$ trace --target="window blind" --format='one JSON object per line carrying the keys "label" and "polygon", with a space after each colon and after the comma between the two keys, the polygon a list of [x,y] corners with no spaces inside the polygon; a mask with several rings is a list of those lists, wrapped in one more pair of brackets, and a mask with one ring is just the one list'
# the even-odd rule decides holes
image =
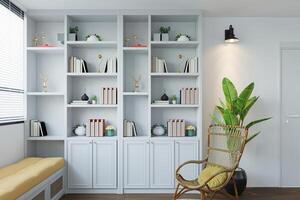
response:
{"label": "window blind", "polygon": [[0,123],[4,123],[24,120],[24,74],[23,70],[24,62],[24,33],[24,22],[23,18],[24,16],[24,12],[16,6],[7,0],[0,0],[0,27],[2,27],[0,30]]}

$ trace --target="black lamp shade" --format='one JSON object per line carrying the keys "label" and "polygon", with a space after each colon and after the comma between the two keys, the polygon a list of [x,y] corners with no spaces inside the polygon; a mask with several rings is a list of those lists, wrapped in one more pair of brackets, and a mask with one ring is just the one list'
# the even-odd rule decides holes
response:
{"label": "black lamp shade", "polygon": [[227,28],[225,31],[225,42],[228,43],[234,43],[239,42],[239,40],[236,36],[235,38],[234,31],[234,27],[233,29],[232,25],[230,25],[228,30]]}

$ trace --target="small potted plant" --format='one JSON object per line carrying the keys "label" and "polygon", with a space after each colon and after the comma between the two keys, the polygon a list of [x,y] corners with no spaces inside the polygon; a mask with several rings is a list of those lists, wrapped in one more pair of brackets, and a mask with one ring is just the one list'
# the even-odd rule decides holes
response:
{"label": "small potted plant", "polygon": [[116,128],[114,126],[110,125],[109,125],[105,128],[106,132],[106,136],[115,136],[115,134]]}
{"label": "small potted plant", "polygon": [[172,104],[176,104],[177,102],[177,98],[174,94],[171,98],[171,100]]}
{"label": "small potted plant", "polygon": [[69,41],[77,41],[78,37],[77,39],[77,34],[79,30],[78,26],[74,26],[76,27],[70,27],[69,32]]}
{"label": "small potted plant", "polygon": [[196,136],[196,127],[192,125],[188,125],[186,128],[186,136]]}
{"label": "small potted plant", "polygon": [[102,39],[99,35],[95,34],[90,34],[86,36],[86,41],[91,42],[95,42],[102,41]]}
{"label": "small potted plant", "polygon": [[189,35],[180,33],[177,33],[176,36],[176,41],[183,42],[190,41],[191,39],[191,37]]}
{"label": "small potted plant", "polygon": [[91,104],[97,104],[97,97],[96,96],[92,96],[91,99]]}
{"label": "small potted plant", "polygon": [[169,41],[169,34],[168,34],[171,29],[170,26],[168,27],[161,26],[160,28],[161,40],[162,41]]}

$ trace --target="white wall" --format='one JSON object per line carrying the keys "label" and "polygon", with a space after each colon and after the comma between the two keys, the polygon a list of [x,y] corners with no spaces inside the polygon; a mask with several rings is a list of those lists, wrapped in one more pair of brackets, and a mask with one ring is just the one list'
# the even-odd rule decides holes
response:
{"label": "white wall", "polygon": [[8,125],[4,126],[0,126],[0,167],[10,164],[19,160],[23,158],[24,156],[24,124],[20,123],[21,124]]}
{"label": "white wall", "polygon": [[[279,46],[281,41],[300,41],[300,18],[205,18],[204,24],[204,109],[205,131],[210,123],[209,115],[213,112],[214,106],[218,101],[219,97],[223,98],[221,87],[221,81],[224,76],[230,77],[240,90],[253,80],[256,84],[254,94],[260,96],[260,100],[250,114],[248,120],[259,118],[259,117],[272,116],[271,120],[257,126],[256,130],[261,130],[262,134],[246,146],[245,154],[242,159],[241,166],[248,172],[249,186],[264,187],[280,186],[280,99],[280,55]],[[237,44],[229,45],[224,45],[224,31],[230,24],[234,25],[236,35],[240,38],[241,42]]]}

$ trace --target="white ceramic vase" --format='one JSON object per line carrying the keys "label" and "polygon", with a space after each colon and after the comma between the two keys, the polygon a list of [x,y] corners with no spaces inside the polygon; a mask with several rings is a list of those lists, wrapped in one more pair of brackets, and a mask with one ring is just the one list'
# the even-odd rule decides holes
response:
{"label": "white ceramic vase", "polygon": [[98,42],[99,41],[97,37],[95,36],[97,35],[91,35],[87,38],[87,42]]}
{"label": "white ceramic vase", "polygon": [[74,131],[77,136],[84,136],[86,133],[86,128],[83,126],[79,126],[74,130],[76,131]]}
{"label": "white ceramic vase", "polygon": [[181,35],[177,40],[177,41],[182,42],[190,41],[188,37],[184,35]]}

